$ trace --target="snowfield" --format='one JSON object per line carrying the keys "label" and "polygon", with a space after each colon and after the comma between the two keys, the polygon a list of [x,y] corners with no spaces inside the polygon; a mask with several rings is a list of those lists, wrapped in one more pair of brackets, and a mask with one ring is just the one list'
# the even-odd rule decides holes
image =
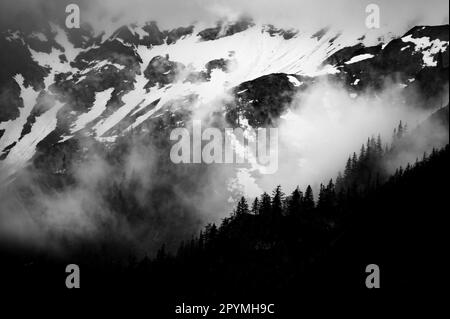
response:
{"label": "snowfield", "polygon": [[[49,71],[44,80],[44,89],[47,94],[58,94],[51,90],[57,76],[64,75],[66,80],[79,87],[84,85],[95,92],[94,102],[83,109],[75,111],[69,109],[68,113],[73,121],[67,130],[59,136],[59,143],[65,142],[82,130],[102,142],[113,143],[119,135],[139,126],[150,118],[160,115],[163,108],[175,100],[182,101],[192,96],[196,97],[192,110],[196,118],[218,109],[217,100],[229,97],[231,89],[243,83],[271,74],[286,74],[288,80],[296,89],[306,85],[298,79],[304,76],[311,77],[341,73],[342,67],[323,63],[340,50],[360,44],[365,35],[349,31],[344,33],[337,29],[327,28],[315,33],[309,33],[301,30],[286,37],[277,28],[272,35],[266,25],[255,24],[240,32],[210,40],[202,40],[198,33],[203,30],[201,24],[194,25],[193,32],[182,36],[173,43],[147,46],[131,43],[117,34],[104,36],[101,43],[78,49],[70,40],[64,29],[51,23],[54,40],[60,47],[52,47],[49,53],[37,51],[26,44],[27,37],[20,33],[11,31],[5,36],[8,42],[16,41],[25,44],[33,60]],[[17,118],[0,123],[0,151],[4,158],[0,165],[14,168],[13,172],[22,167],[33,157],[37,144],[58,127],[58,112],[68,106],[60,100],[37,117],[29,132],[21,136],[24,127],[36,104],[40,92],[25,84],[24,75],[16,74],[13,79],[19,86],[23,105]],[[133,89],[124,91],[117,108],[109,110],[108,103],[116,93],[114,87],[96,89],[92,77],[102,80],[102,72],[132,72],[124,64],[112,62],[111,59],[92,57],[80,70],[73,64],[79,54],[100,48],[113,40],[138,57],[138,69],[132,77]],[[167,84],[148,87],[149,80],[143,73],[154,57],[164,57],[172,63],[182,64],[189,72],[208,73],[208,79],[201,81],[185,81],[185,75],[178,75],[170,70],[161,72],[162,76],[176,75],[174,80]],[[400,39],[405,43],[401,50],[414,46],[414,54],[422,54],[424,67],[436,67],[435,55],[448,49],[448,41],[432,40],[428,37],[415,37],[408,35]],[[347,57],[343,63],[349,65],[374,58],[374,54],[365,53]],[[141,25],[127,28],[134,38],[144,39],[148,34]],[[213,60],[226,61],[226,69],[214,68],[208,71],[206,66]],[[45,43],[50,40],[48,34],[33,32],[28,37]],[[360,78],[355,76],[349,84],[355,86],[360,85]],[[236,95],[244,95],[248,93],[247,89],[238,91]],[[126,125],[121,126],[118,132],[115,128],[126,119]],[[358,93],[350,93],[351,98],[356,98]],[[131,57],[121,56],[126,61]]]}

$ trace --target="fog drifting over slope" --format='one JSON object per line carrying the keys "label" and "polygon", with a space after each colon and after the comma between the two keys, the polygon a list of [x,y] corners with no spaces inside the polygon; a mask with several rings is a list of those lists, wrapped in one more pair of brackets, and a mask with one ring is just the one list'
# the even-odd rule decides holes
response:
{"label": "fog drifting over slope", "polygon": [[269,23],[286,28],[296,28],[300,30],[315,31],[329,25],[347,32],[359,30],[366,31],[365,20],[367,15],[365,11],[367,4],[374,3],[380,7],[381,29],[370,31],[369,38],[374,39],[378,36],[388,34],[401,35],[412,27],[417,25],[448,24],[449,1],[443,0],[432,0],[425,2],[418,0],[380,0],[375,2],[367,0],[348,0],[334,1],[318,0],[314,1],[302,0],[251,0],[247,1],[233,0],[133,0],[126,1],[118,0],[71,1],[67,0],[0,0],[0,26],[17,25],[18,21],[18,14],[22,18],[19,25],[44,23],[50,20],[64,21],[66,16],[65,9],[66,5],[70,3],[79,4],[81,11],[81,22],[92,24],[98,32],[107,31],[107,33],[124,24],[154,20],[164,28],[172,28],[188,25],[196,21],[212,24],[219,19],[234,19],[242,15],[249,15],[258,22]]}
{"label": "fog drifting over slope", "polygon": [[[394,83],[386,83],[384,91],[378,93],[368,92],[358,95],[349,93],[340,83],[332,83],[325,81],[321,81],[302,93],[294,100],[286,114],[282,116],[279,125],[280,135],[279,154],[279,169],[276,174],[269,176],[262,175],[257,181],[261,188],[267,191],[274,188],[281,180],[284,188],[289,191],[300,185],[304,190],[309,183],[316,191],[321,183],[326,183],[330,178],[334,179],[339,171],[343,171],[347,158],[354,152],[359,153],[361,145],[365,143],[369,137],[380,135],[384,143],[390,144],[394,128],[401,122],[408,124],[408,129],[412,130],[436,110],[424,110],[414,105],[405,104],[401,85]],[[406,165],[408,161],[412,162],[425,151],[429,151],[428,143],[430,136],[448,137],[448,132],[446,128],[435,126],[421,132],[423,140],[418,140],[414,148],[416,153],[395,162],[397,166]],[[435,143],[440,144],[442,139],[438,138]],[[391,165],[390,170],[396,169]]]}
{"label": "fog drifting over slope", "polygon": [[[152,149],[144,149],[137,143],[132,145],[123,167],[122,175],[115,175],[112,167],[94,154],[93,159],[75,169],[76,185],[67,189],[45,192],[34,181],[35,176],[26,172],[18,178],[15,188],[9,190],[5,184],[0,191],[0,238],[34,244],[47,249],[52,247],[61,252],[71,240],[95,240],[114,235],[117,241],[130,242],[141,253],[155,250],[161,244],[169,239],[175,242],[188,237],[209,221],[218,221],[229,214],[227,184],[235,172],[228,167],[218,165],[201,174],[180,172],[177,180],[157,173],[167,167],[155,166]],[[389,142],[394,128],[401,119],[412,129],[431,113],[402,103],[401,87],[394,83],[386,84],[386,89],[374,96],[370,91],[353,98],[339,83],[319,82],[295,99],[289,110],[280,121],[279,170],[275,175],[250,175],[244,172],[240,182],[248,182],[247,188],[241,188],[248,197],[258,196],[263,191],[269,192],[280,183],[287,194],[299,184],[304,189],[309,183],[316,189],[321,182],[326,182],[342,170],[349,154],[357,151],[369,136],[380,134],[385,142]],[[279,1],[262,0],[245,2],[234,0],[214,1],[198,0],[189,2],[180,0],[158,1],[132,0],[128,1],[111,0],[107,2],[80,2],[83,22],[92,22],[98,32],[108,29],[113,30],[122,24],[137,21],[157,20],[164,29],[186,25],[196,20],[212,24],[219,18],[234,18],[247,13],[260,23],[272,23],[280,27],[318,30],[330,24],[347,32],[365,29],[365,6],[369,1]],[[448,23],[448,1],[429,1],[423,11],[424,1],[385,1],[380,1],[382,28],[373,32],[372,37],[390,32],[400,35],[414,25]],[[158,209],[167,214],[165,222],[159,224],[131,223],[112,212],[104,195],[103,189],[115,182],[127,186],[136,179],[139,186],[134,193],[138,203],[148,210],[149,216]],[[26,11],[38,21],[54,18],[65,20],[64,5],[70,1],[17,1],[1,0],[2,24],[9,24],[14,13]],[[162,204],[157,207],[150,206],[146,195],[161,186],[170,188],[176,196],[176,200],[158,197],[158,192],[152,193]],[[424,148],[418,145],[416,154],[409,154],[391,166],[402,165],[420,155]],[[433,132],[423,131],[423,140],[428,134],[449,135],[438,127],[431,127]],[[184,177],[197,186],[186,193],[187,186],[182,187]],[[203,108],[201,117],[216,108],[210,104],[211,109]],[[33,202],[23,201],[31,191]],[[186,211],[177,210],[178,206],[185,205]],[[220,102],[214,101],[215,106],[220,109]],[[112,17],[118,18],[111,24]]]}

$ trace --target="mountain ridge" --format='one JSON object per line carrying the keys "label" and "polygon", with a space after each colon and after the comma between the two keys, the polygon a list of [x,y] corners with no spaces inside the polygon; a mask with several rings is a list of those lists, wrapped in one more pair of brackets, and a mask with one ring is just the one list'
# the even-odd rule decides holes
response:
{"label": "mountain ridge", "polygon": [[[82,132],[106,142],[114,141],[118,134],[123,134],[162,112],[178,98],[194,105],[205,104],[218,96],[231,92],[234,102],[226,107],[225,118],[235,125],[240,112],[254,126],[272,124],[270,117],[278,118],[285,110],[286,101],[275,96],[291,96],[324,78],[345,83],[349,91],[357,94],[368,89],[380,90],[388,78],[393,78],[404,85],[405,92],[418,90],[425,96],[432,98],[439,94],[448,82],[448,26],[415,26],[401,37],[377,46],[365,47],[361,42],[364,36],[349,41],[344,39],[342,33],[326,28],[309,36],[298,31],[278,29],[272,25],[258,26],[246,18],[233,24],[217,23],[216,27],[197,31],[193,25],[162,32],[154,21],[141,26],[124,26],[102,41],[86,28],[65,33],[60,27],[53,25],[48,29],[55,32],[53,39],[47,34],[32,33],[24,39],[19,33],[9,31],[0,38],[11,50],[24,53],[18,55],[19,63],[9,63],[10,56],[1,58],[2,63],[10,67],[1,79],[0,148],[2,159],[7,161],[11,151],[18,147],[27,148],[62,143]],[[55,129],[45,136],[37,135],[30,139],[38,143],[24,145],[20,142],[25,135],[33,134],[33,125],[55,106],[55,100],[58,104]],[[244,99],[249,93],[240,94],[249,85],[258,89],[256,94],[266,94],[271,104],[253,105],[256,97]],[[30,84],[40,98],[30,102],[29,113],[22,116],[24,95]],[[102,113],[91,112],[99,95],[109,99],[99,102]],[[270,108],[269,117],[254,120],[255,111],[266,114],[265,108]],[[11,76],[23,73],[23,83],[19,83]],[[273,76],[278,78],[276,87],[271,88]],[[38,53],[37,41],[45,44]],[[10,163],[20,161],[17,157],[9,159]],[[252,45],[237,46],[252,40]],[[255,50],[259,41],[262,51]],[[22,126],[18,135],[15,126]],[[86,119],[89,114],[95,114],[95,117]],[[32,42],[24,42],[31,37]],[[305,66],[310,70],[304,73]],[[80,125],[82,119],[85,126]]]}

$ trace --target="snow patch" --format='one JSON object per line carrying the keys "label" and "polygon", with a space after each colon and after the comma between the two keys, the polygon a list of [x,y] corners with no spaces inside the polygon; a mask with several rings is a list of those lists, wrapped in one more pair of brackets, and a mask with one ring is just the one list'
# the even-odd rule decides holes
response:
{"label": "snow patch", "polygon": [[372,54],[363,54],[359,55],[353,57],[348,61],[344,63],[346,64],[351,64],[362,61],[368,59],[372,58],[375,56]]}
{"label": "snow patch", "polygon": [[48,40],[48,39],[45,34],[44,34],[40,32],[33,32],[30,36],[30,37],[38,40],[42,42],[47,42]]}
{"label": "snow patch", "polygon": [[301,82],[295,77],[291,75],[289,75],[287,76],[289,81],[296,87],[298,87],[302,85],[304,83],[302,82]]}
{"label": "snow patch", "polygon": [[56,128],[57,122],[57,117],[56,115],[63,105],[61,102],[57,101],[54,107],[48,110],[43,114],[36,118],[36,122],[32,125],[31,131],[20,140],[11,151],[5,161],[6,164],[14,165],[14,167],[18,168],[22,167],[32,158],[35,153],[37,144],[41,141]]}
{"label": "snow patch", "polygon": [[74,61],[78,54],[88,49],[75,48],[75,47],[70,41],[64,29],[63,29],[57,25],[52,23],[50,23],[50,24],[52,31],[56,33],[55,40],[57,43],[61,45],[64,49],[64,53],[69,63],[73,61]]}
{"label": "snow patch", "polygon": [[403,47],[399,50],[401,51],[405,51],[404,50],[410,47],[410,45],[407,45]]}
{"label": "snow patch", "polygon": [[101,92],[96,92],[95,99],[94,103],[91,109],[86,113],[80,115],[73,125],[71,129],[71,134],[85,128],[86,124],[90,123],[102,114],[106,109],[106,105],[110,98],[114,88],[110,88],[106,90]]}
{"label": "snow patch", "polygon": [[431,41],[429,37],[413,38],[411,34],[407,36],[402,38],[403,43],[409,42],[414,43],[415,47],[415,52],[422,54],[423,62],[423,67],[432,67],[437,66],[437,61],[435,61],[434,56],[438,53],[444,51],[448,47],[449,41],[442,41],[438,39]]}
{"label": "snow patch", "polygon": [[36,102],[39,92],[36,91],[30,86],[26,88],[24,86],[24,78],[21,74],[17,74],[14,79],[21,89],[20,96],[23,102],[23,107],[19,108],[20,115],[15,119],[0,123],[0,129],[5,131],[3,135],[0,139],[0,153],[6,147],[15,142],[17,142],[20,137],[23,127],[26,123],[27,119],[31,112]]}

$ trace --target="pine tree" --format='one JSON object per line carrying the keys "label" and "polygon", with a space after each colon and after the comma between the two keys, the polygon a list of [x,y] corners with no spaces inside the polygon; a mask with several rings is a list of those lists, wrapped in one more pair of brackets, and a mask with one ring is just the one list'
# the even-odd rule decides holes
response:
{"label": "pine tree", "polygon": [[403,125],[401,120],[400,122],[397,129],[397,139],[401,139],[403,136]]}
{"label": "pine tree", "polygon": [[378,157],[381,157],[383,155],[383,151],[382,142],[380,134],[379,133],[377,137],[376,148],[376,153]]}
{"label": "pine tree", "polygon": [[253,202],[252,204],[251,213],[254,215],[258,215],[259,211],[259,201],[257,197],[256,197]]}
{"label": "pine tree", "polygon": [[372,146],[370,138],[368,138],[366,144],[366,158],[370,158],[370,157],[372,153]]}
{"label": "pine tree", "polygon": [[241,216],[249,213],[249,208],[246,200],[245,197],[242,196],[239,202],[238,203],[236,211],[236,216]]}
{"label": "pine tree", "polygon": [[[358,162],[356,153],[354,151],[351,162],[351,167],[352,173],[356,173],[358,168]],[[368,148],[367,150],[367,154],[369,152]]]}
{"label": "pine tree", "polygon": [[346,164],[344,172],[344,178],[347,184],[350,180],[352,175],[352,162],[350,157],[349,157]]}
{"label": "pine tree", "polygon": [[326,188],[327,195],[327,199],[329,207],[334,207],[336,203],[336,193],[335,184],[334,184],[332,179],[331,178]]}
{"label": "pine tree", "polygon": [[318,209],[324,209],[326,205],[326,191],[324,186],[321,182],[319,190],[318,202],[317,205]]}
{"label": "pine tree", "polygon": [[294,190],[289,198],[288,202],[288,206],[287,208],[289,217],[290,216],[296,216],[300,212],[302,199],[303,195],[298,186],[297,186],[295,190]]}
{"label": "pine tree", "polygon": [[365,145],[363,143],[360,150],[359,161],[363,161],[365,159],[366,153]]}
{"label": "pine tree", "polygon": [[209,223],[205,228],[204,235],[205,245],[208,245],[216,239],[217,233],[218,232],[217,227],[214,223]]}
{"label": "pine tree", "polygon": [[313,193],[312,189],[310,185],[308,185],[305,192],[305,196],[303,197],[303,201],[302,205],[305,210],[308,211],[312,210],[315,206]]}
{"label": "pine tree", "polygon": [[281,187],[282,186],[278,185],[273,192],[272,203],[272,210],[273,214],[277,216],[281,216],[282,215],[283,207],[284,194],[281,189]]}
{"label": "pine tree", "polygon": [[264,192],[261,197],[259,208],[259,214],[262,216],[266,216],[266,217],[271,215],[271,199],[269,195],[265,192]]}
{"label": "pine tree", "polygon": [[341,191],[344,187],[343,183],[344,183],[343,177],[341,172],[339,171],[337,176],[336,179],[336,183],[335,187],[337,192]]}
{"label": "pine tree", "polygon": [[318,202],[317,207],[320,209],[324,210],[328,210],[332,208],[335,204],[336,198],[335,190],[335,186],[332,180],[333,179],[331,179],[326,187],[322,184],[321,183],[320,188]]}
{"label": "pine tree", "polygon": [[198,247],[201,251],[204,248],[205,244],[205,235],[203,231],[200,231],[198,242]]}

